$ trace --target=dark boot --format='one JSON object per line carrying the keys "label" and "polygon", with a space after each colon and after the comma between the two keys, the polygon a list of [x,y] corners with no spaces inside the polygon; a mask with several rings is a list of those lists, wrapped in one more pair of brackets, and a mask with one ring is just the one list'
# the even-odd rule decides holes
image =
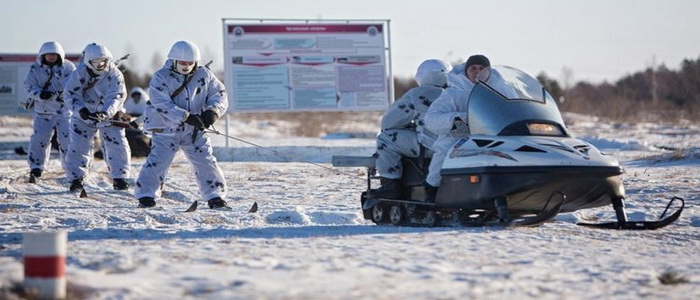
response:
{"label": "dark boot", "polygon": [[78,178],[78,179],[73,180],[70,187],[70,192],[76,192],[81,191],[84,189],[83,184],[83,180],[82,178]]}
{"label": "dark boot", "polygon": [[113,181],[113,186],[115,190],[128,190],[129,186],[129,184],[122,178],[115,178]]}
{"label": "dark boot", "polygon": [[36,178],[37,178],[41,177],[42,173],[42,170],[37,168],[33,168],[35,169],[31,169],[29,176],[29,183],[36,183]]}
{"label": "dark boot", "polygon": [[35,169],[31,169],[30,173],[36,178],[38,178],[42,176],[43,169],[42,171],[42,169],[34,168]]}
{"label": "dark boot", "polygon": [[156,205],[154,198],[150,197],[140,197],[139,200],[140,207],[148,208]]}
{"label": "dark boot", "polygon": [[227,202],[225,201],[220,197],[216,197],[209,200],[208,201],[208,205],[210,209],[220,208],[227,207]]}
{"label": "dark boot", "polygon": [[435,187],[429,184],[425,183],[425,196],[423,202],[430,203],[434,203],[438,189],[438,187]]}
{"label": "dark boot", "polygon": [[377,189],[370,190],[370,196],[377,198],[396,199],[400,199],[402,195],[402,189],[401,184],[399,179],[380,178],[381,187]]}

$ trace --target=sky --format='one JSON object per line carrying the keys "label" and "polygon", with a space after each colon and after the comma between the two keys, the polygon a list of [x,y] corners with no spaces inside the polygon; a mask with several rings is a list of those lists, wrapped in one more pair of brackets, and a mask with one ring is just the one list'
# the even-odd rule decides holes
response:
{"label": "sky", "polygon": [[156,55],[165,56],[173,43],[179,40],[190,40],[199,45],[204,61],[214,60],[213,69],[222,69],[223,49],[222,19],[365,20],[390,20],[392,68],[395,76],[412,77],[417,66],[425,59],[436,58],[452,63],[463,61],[470,55],[479,53],[487,55],[493,64],[511,65],[534,75],[544,72],[550,77],[571,83],[583,80],[591,82],[614,81],[628,74],[663,64],[677,70],[684,59],[698,59],[700,55],[700,1],[604,0],[577,1],[569,0],[495,0],[491,1],[441,0],[423,1],[355,0],[351,1],[309,0],[202,1],[158,0],[81,1],[77,0],[3,0],[0,14],[0,53],[36,53],[43,42],[50,40],[60,41],[67,53],[78,53],[90,42],[104,43],[117,57],[130,52],[129,65],[143,72],[154,72],[153,60]]}

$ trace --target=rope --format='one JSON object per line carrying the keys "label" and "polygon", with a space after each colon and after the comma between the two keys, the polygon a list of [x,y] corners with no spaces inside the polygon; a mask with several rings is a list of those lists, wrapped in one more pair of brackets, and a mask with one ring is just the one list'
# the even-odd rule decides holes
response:
{"label": "rope", "polygon": [[290,157],[279,151],[257,144],[232,136],[222,133],[212,127],[212,129],[207,128],[203,131],[206,132],[216,134],[256,147],[267,150],[276,154],[290,161],[298,161],[306,163],[328,170],[346,175],[359,180],[365,180],[362,178],[357,178],[355,174],[335,169],[316,163],[306,160],[299,158]]}

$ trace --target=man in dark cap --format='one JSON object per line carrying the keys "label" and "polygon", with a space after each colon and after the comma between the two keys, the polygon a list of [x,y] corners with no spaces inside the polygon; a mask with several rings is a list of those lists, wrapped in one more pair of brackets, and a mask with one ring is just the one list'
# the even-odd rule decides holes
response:
{"label": "man in dark cap", "polygon": [[433,202],[437,192],[437,188],[441,180],[440,171],[443,162],[451,146],[455,144],[460,138],[468,134],[467,115],[467,101],[472,89],[475,85],[479,73],[490,66],[490,61],[485,55],[471,55],[464,64],[456,66],[448,75],[448,88],[432,103],[425,116],[426,127],[439,136],[433,147],[434,152],[426,180],[426,202]]}
{"label": "man in dark cap", "polygon": [[486,56],[482,55],[474,55],[470,56],[465,64],[465,74],[468,79],[473,82],[476,82],[476,78],[479,73],[484,69],[490,66],[490,61]]}

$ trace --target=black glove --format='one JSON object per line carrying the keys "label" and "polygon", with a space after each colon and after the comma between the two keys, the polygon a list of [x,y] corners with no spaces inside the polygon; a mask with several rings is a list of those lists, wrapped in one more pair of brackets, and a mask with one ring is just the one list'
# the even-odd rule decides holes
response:
{"label": "black glove", "polygon": [[90,118],[90,114],[91,114],[89,110],[85,107],[84,107],[79,110],[79,114],[80,118],[84,120],[88,120]]}
{"label": "black glove", "polygon": [[50,99],[53,95],[53,93],[46,91],[42,91],[39,96],[42,100],[46,100]]}
{"label": "black glove", "polygon": [[139,125],[134,121],[132,121],[128,124],[134,129],[138,129],[139,127]]}
{"label": "black glove", "polygon": [[185,119],[185,123],[193,126],[196,128],[201,129],[205,128],[205,125],[203,121],[201,116],[199,115],[194,114],[190,114],[186,120]]}
{"label": "black glove", "polygon": [[106,112],[96,112],[91,114],[90,114],[89,118],[99,122],[106,120],[108,117]]}
{"label": "black glove", "polygon": [[201,115],[202,120],[205,126],[205,127],[209,127],[215,123],[218,118],[219,117],[215,111],[211,110],[206,110],[208,111],[204,111]]}

